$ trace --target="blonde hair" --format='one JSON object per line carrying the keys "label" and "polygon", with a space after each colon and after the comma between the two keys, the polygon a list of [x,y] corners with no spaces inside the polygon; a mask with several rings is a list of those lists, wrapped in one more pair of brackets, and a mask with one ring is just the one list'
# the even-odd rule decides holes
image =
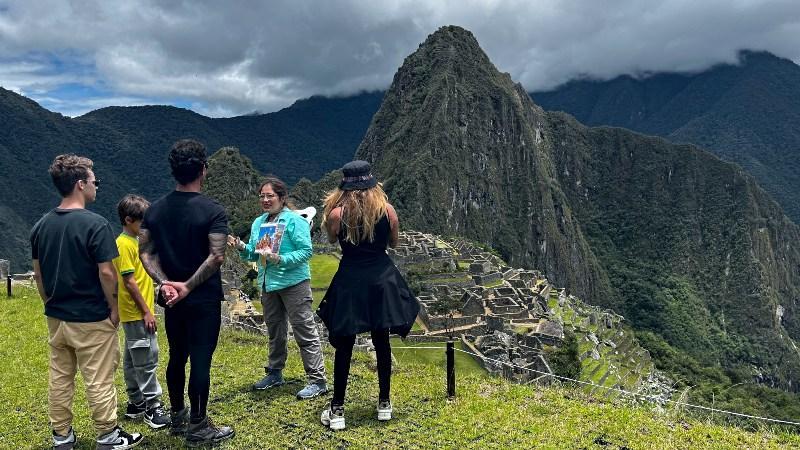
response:
{"label": "blonde hair", "polygon": [[375,226],[382,217],[387,214],[388,197],[379,182],[376,186],[362,190],[342,190],[337,188],[329,192],[324,199],[324,209],[322,221],[322,227],[324,228],[332,210],[338,207],[342,207],[341,226],[345,226],[345,240],[356,246],[363,241],[374,242]]}

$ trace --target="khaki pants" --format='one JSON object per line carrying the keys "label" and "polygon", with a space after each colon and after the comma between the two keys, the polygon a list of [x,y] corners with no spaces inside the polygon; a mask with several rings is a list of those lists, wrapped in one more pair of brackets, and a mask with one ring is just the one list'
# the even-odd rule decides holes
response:
{"label": "khaki pants", "polygon": [[120,357],[117,329],[109,319],[97,322],[80,323],[76,322],[67,322],[47,317],[50,350],[48,395],[50,424],[54,431],[61,435],[66,435],[72,423],[73,415],[71,410],[74,396],[76,371],[80,370],[86,386],[86,392],[94,423],[98,435],[105,434],[117,426],[117,401],[114,377]]}

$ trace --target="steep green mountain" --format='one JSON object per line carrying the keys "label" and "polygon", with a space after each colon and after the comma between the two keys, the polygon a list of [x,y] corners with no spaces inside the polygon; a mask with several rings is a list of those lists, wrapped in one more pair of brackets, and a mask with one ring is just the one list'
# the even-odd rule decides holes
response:
{"label": "steep green mountain", "polygon": [[671,141],[692,143],[708,149],[723,159],[737,163],[754,176],[759,182],[782,206],[788,216],[796,223],[800,222],[800,139],[800,66],[787,59],[783,59],[766,52],[742,51],[737,65],[723,64],[697,74],[663,73],[638,79],[625,75],[606,81],[579,80],[570,82],[551,91],[532,93],[534,100],[546,110],[558,110],[568,112],[587,125],[610,125],[665,137]]}
{"label": "steep green mountain", "polygon": [[292,185],[302,177],[316,179],[349,161],[382,97],[382,92],[361,94],[341,99],[314,97],[296,102],[293,106],[275,113],[220,119],[211,119],[184,109],[162,106],[104,108],[73,119],[47,111],[34,102],[0,87],[0,172],[6,175],[0,181],[0,258],[11,259],[14,272],[29,267],[28,230],[43,213],[57,204],[58,197],[47,175],[47,168],[55,155],[67,152],[83,153],[93,159],[101,185],[97,202],[92,209],[116,223],[114,205],[123,194],[133,191],[154,200],[173,186],[166,159],[169,147],[178,139],[192,137],[203,141],[211,153],[220,147],[235,146],[248,156],[261,173],[274,173]]}
{"label": "steep green mountain", "polygon": [[742,169],[690,145],[677,145],[621,129],[585,127],[565,114],[544,112],[508,75],[497,72],[469,31],[446,26],[430,36],[415,53],[406,58],[356,154],[372,162],[405,223],[412,228],[442,234],[461,234],[493,246],[511,263],[543,270],[547,278],[595,304],[610,307],[625,315],[637,329],[653,331],[651,345],[673,348],[711,373],[720,366],[728,380],[756,381],[794,391],[799,386],[800,358],[792,340],[800,338],[797,302],[800,297],[800,231]]}

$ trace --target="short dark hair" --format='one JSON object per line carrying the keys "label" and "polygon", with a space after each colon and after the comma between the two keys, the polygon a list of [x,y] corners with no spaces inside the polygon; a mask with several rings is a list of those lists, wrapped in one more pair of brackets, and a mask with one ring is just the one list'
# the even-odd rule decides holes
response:
{"label": "short dark hair", "polygon": [[179,184],[188,184],[198,179],[202,172],[203,168],[207,166],[206,147],[201,143],[192,139],[184,139],[176,142],[172,147],[169,154],[169,161],[172,175]]}
{"label": "short dark hair", "polygon": [[62,197],[66,197],[72,193],[75,187],[76,182],[80,180],[86,180],[93,167],[93,161],[87,158],[70,153],[56,156],[53,162],[49,168],[49,173],[55,186]]}
{"label": "short dark hair", "polygon": [[125,218],[130,216],[134,221],[143,219],[144,215],[150,204],[146,199],[140,196],[132,194],[127,194],[117,203],[117,210],[120,222],[123,226],[126,225]]}
{"label": "short dark hair", "polygon": [[296,209],[293,201],[289,197],[289,191],[286,183],[277,177],[270,174],[263,179],[258,191],[260,193],[264,186],[270,185],[275,193],[284,203],[284,205],[290,209]]}

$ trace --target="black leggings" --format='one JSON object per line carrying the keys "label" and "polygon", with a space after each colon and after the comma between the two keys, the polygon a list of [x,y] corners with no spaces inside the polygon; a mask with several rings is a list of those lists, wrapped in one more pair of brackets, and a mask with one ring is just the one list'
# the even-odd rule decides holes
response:
{"label": "black leggings", "polygon": [[185,368],[187,360],[191,360],[188,392],[192,422],[197,422],[205,418],[209,396],[211,360],[218,341],[221,322],[221,305],[219,301],[196,304],[188,303],[184,300],[172,307],[165,308],[165,327],[169,344],[169,360],[166,372],[168,390],[172,411],[178,411],[184,408],[184,389],[186,382]]}
{"label": "black leggings", "polygon": [[[332,346],[336,349],[334,361],[334,390],[331,405],[341,407],[344,403],[345,393],[349,374],[352,351],[355,341],[355,335],[348,336],[330,336],[329,340]],[[391,369],[391,351],[389,337],[389,329],[372,330],[371,335],[377,358],[377,368],[379,384],[379,401],[389,400]]]}

